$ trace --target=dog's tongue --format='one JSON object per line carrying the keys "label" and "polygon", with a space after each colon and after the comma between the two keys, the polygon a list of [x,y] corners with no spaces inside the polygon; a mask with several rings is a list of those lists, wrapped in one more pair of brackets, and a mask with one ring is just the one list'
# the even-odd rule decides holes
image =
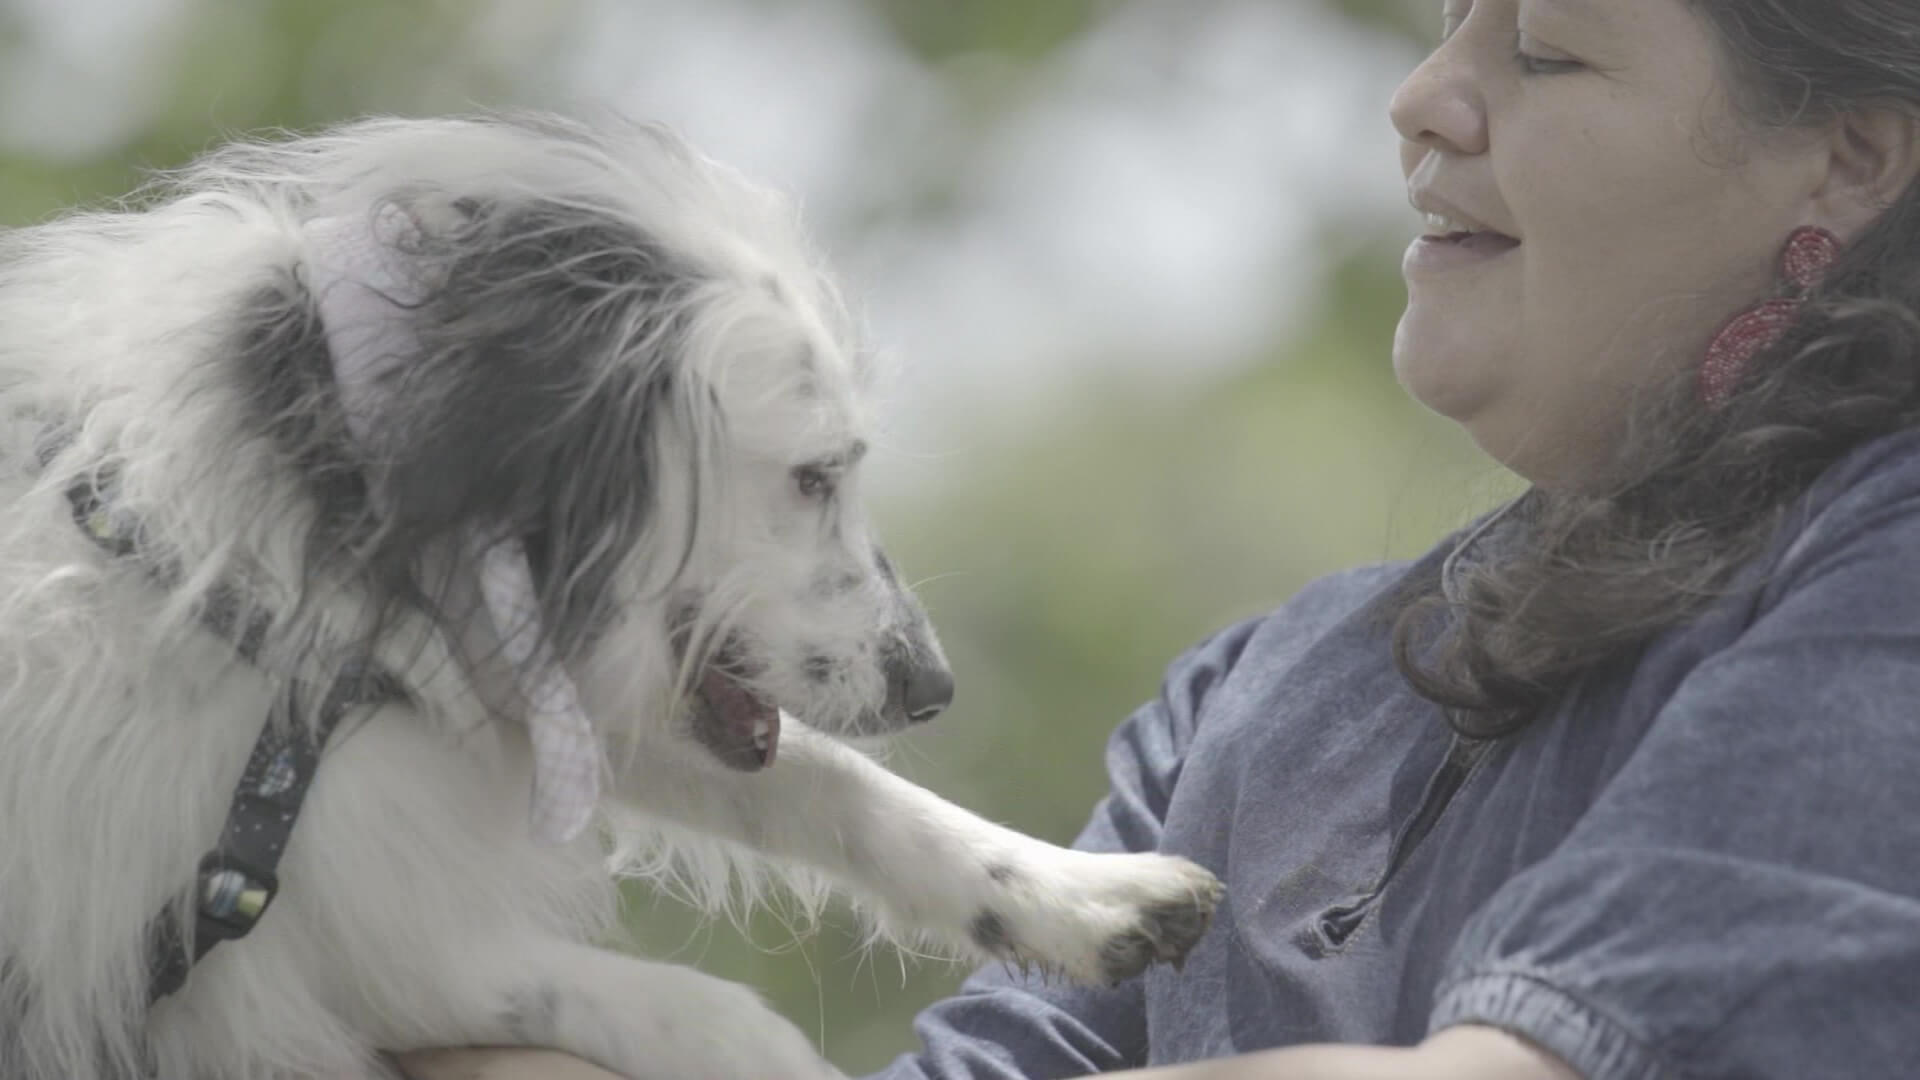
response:
{"label": "dog's tongue", "polygon": [[776,706],[747,689],[717,666],[709,665],[699,681],[697,691],[705,710],[699,735],[722,762],[734,768],[751,771],[771,766],[776,756],[780,731],[780,715]]}

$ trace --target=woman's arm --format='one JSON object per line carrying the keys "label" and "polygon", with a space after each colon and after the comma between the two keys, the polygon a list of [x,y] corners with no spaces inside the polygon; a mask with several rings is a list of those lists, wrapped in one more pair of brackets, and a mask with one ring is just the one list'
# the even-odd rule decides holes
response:
{"label": "woman's arm", "polygon": [[421,1051],[398,1056],[398,1061],[409,1080],[624,1080],[613,1073],[560,1052],[528,1049],[468,1049],[461,1050]]}
{"label": "woman's arm", "polygon": [[1441,1031],[1413,1049],[1345,1046],[1304,1046],[1188,1065],[1111,1074],[1114,1080],[1582,1080],[1571,1068],[1535,1046],[1497,1029],[1481,1026],[1461,1026]]}
{"label": "woman's arm", "polygon": [[[1440,1032],[1415,1049],[1312,1045],[1190,1065],[1107,1074],[1117,1080],[1582,1080],[1572,1070],[1543,1051],[1495,1028],[1465,1025]],[[468,1050],[421,1053],[405,1056],[401,1063],[411,1080],[621,1080],[613,1074],[558,1053],[534,1050]]]}

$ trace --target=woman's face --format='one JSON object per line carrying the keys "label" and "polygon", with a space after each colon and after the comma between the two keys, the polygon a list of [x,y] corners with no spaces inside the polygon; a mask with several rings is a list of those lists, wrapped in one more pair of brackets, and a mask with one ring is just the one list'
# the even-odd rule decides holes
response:
{"label": "woman's face", "polygon": [[1676,0],[1445,0],[1446,38],[1396,93],[1390,114],[1403,139],[1403,165],[1415,206],[1455,219],[1428,231],[1483,230],[1468,240],[1423,239],[1410,248],[1404,273],[1410,297],[1394,346],[1399,381],[1422,403],[1462,424],[1485,450],[1538,485],[1578,488],[1609,466],[1635,391],[1657,391],[1697,364],[1712,336],[1733,313],[1768,294],[1784,240],[1797,225],[1813,224],[1811,198],[1828,167],[1825,140],[1805,137],[1743,138],[1736,129],[1711,30]]}

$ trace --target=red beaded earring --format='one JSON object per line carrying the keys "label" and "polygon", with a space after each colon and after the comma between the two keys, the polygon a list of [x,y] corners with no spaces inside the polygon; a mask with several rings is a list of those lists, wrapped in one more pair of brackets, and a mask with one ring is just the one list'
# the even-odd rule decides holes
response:
{"label": "red beaded earring", "polygon": [[1698,391],[1701,401],[1713,409],[1725,404],[1756,355],[1777,343],[1798,319],[1804,296],[1821,281],[1841,253],[1842,243],[1834,233],[1819,227],[1806,226],[1796,229],[1790,236],[1782,256],[1780,272],[1783,286],[1791,294],[1761,303],[1735,316],[1712,340],[1699,373]]}

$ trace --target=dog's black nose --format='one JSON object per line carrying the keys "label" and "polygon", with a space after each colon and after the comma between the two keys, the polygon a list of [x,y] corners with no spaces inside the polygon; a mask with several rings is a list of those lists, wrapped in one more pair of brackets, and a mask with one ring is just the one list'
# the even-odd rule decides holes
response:
{"label": "dog's black nose", "polygon": [[903,696],[903,702],[908,720],[918,723],[931,720],[952,703],[955,687],[953,675],[945,665],[920,665],[908,676]]}
{"label": "dog's black nose", "polygon": [[921,723],[933,719],[951,703],[955,688],[953,674],[940,660],[918,661],[910,657],[904,648],[886,657],[890,702],[909,723]]}

